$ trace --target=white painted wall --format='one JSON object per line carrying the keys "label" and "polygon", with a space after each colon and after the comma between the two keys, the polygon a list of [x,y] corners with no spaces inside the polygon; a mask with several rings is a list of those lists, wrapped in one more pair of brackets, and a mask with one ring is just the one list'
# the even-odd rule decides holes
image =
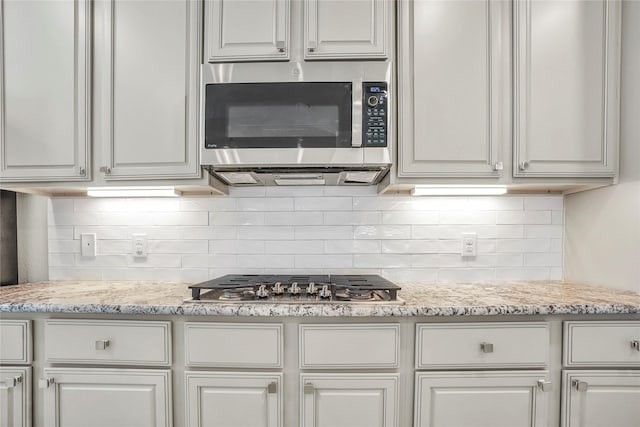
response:
{"label": "white painted wall", "polygon": [[622,22],[621,128],[620,179],[619,185],[567,196],[565,203],[565,279],[590,283],[640,292],[640,2],[635,0],[623,1]]}
{"label": "white painted wall", "polygon": [[17,193],[17,215],[18,257],[18,282],[23,283],[48,280],[48,239],[47,214],[48,198],[35,195]]}

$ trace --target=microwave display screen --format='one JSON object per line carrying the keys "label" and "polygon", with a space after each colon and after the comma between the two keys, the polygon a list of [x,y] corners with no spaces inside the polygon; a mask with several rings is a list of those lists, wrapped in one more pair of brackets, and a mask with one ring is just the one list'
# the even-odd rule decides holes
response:
{"label": "microwave display screen", "polygon": [[222,83],[206,85],[205,114],[205,149],[281,148],[346,148],[352,145],[352,113],[353,103],[352,84],[348,82],[283,82],[281,83]]}

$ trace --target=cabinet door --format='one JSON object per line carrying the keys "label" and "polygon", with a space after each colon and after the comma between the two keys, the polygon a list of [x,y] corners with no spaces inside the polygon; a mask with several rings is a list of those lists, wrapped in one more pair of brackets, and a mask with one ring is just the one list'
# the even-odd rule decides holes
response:
{"label": "cabinet door", "polygon": [[0,181],[80,181],[89,179],[90,137],[91,9],[87,0],[32,1],[10,1],[0,0]]}
{"label": "cabinet door", "polygon": [[186,386],[187,426],[192,427],[277,427],[283,425],[282,374],[276,373],[263,374],[259,373],[215,372],[186,372]]}
{"label": "cabinet door", "polygon": [[588,177],[611,176],[615,175],[618,152],[618,126],[620,38],[620,0],[598,0],[560,1],[556,0],[522,0],[514,2],[515,91],[514,108],[514,176]]}
{"label": "cabinet door", "polygon": [[31,368],[27,367],[2,367],[0,370],[0,427],[27,427],[31,426]]}
{"label": "cabinet door", "polygon": [[564,371],[563,380],[563,386],[562,427],[597,427],[604,426],[627,427],[638,427],[640,420],[640,371]]}
{"label": "cabinet door", "polygon": [[552,425],[547,413],[552,396],[550,384],[545,384],[544,391],[537,381],[548,381],[548,371],[498,372],[461,372],[416,373],[415,427],[457,427],[462,426],[485,427],[543,427]]}
{"label": "cabinet door", "polygon": [[205,3],[206,21],[205,27],[206,49],[209,62],[226,62],[272,60],[289,60],[289,16],[290,0],[215,0]]}
{"label": "cabinet door", "polygon": [[398,375],[394,374],[301,374],[300,389],[301,413],[301,425],[305,427],[392,427],[398,425]]}
{"label": "cabinet door", "polygon": [[135,179],[192,178],[200,176],[198,161],[198,130],[197,126],[199,71],[201,44],[201,0],[134,1],[111,0],[96,3],[96,16],[102,19],[102,29],[96,36],[100,45],[100,79],[102,118],[101,141],[105,148],[106,164],[102,165],[106,179]]}
{"label": "cabinet door", "polygon": [[391,38],[392,7],[394,2],[386,0],[304,0],[304,59],[342,59],[349,58],[368,59],[382,59],[387,57]]}
{"label": "cabinet door", "polygon": [[505,139],[509,137],[510,101],[509,97],[510,61],[510,3],[505,1],[473,0],[450,1],[417,0],[399,2],[399,76],[399,177],[498,177],[502,168],[501,148]]}
{"label": "cabinet door", "polygon": [[52,368],[44,370],[45,379],[40,380],[40,386],[45,388],[43,392],[44,406],[44,422],[46,426],[67,427],[104,427],[125,426],[148,427],[168,427],[172,424],[170,370],[150,370],[72,369]]}

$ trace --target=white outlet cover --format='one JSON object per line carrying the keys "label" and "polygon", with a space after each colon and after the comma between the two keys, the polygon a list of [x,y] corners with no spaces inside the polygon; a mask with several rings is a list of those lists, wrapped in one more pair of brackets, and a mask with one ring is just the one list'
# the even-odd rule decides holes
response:
{"label": "white outlet cover", "polygon": [[461,255],[464,257],[473,257],[477,256],[477,233],[473,232],[466,233],[462,233]]}
{"label": "white outlet cover", "polygon": [[132,253],[134,258],[147,258],[148,249],[147,238],[146,234],[132,234]]}
{"label": "white outlet cover", "polygon": [[96,257],[96,233],[81,233],[81,256],[86,257]]}

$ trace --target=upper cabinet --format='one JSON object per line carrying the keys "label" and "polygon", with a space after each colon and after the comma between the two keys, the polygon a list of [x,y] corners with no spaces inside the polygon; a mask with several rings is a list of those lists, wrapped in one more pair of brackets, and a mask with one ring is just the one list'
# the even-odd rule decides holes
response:
{"label": "upper cabinet", "polygon": [[374,59],[379,58],[383,59],[387,57],[389,41],[386,36],[389,32],[389,24],[392,13],[393,1],[387,0],[304,0],[304,59],[332,59],[351,58]]}
{"label": "upper cabinet", "polygon": [[104,154],[101,170],[105,180],[134,179],[194,178],[200,176],[198,160],[198,103],[202,21],[202,2],[189,0],[137,1],[110,0],[96,3],[96,19],[100,21],[101,31],[96,31],[96,62],[100,71],[96,70],[97,101],[100,120],[97,135]]}
{"label": "upper cabinet", "polygon": [[259,61],[289,60],[289,34],[290,0],[250,0],[246,1],[228,0],[207,1],[205,9],[207,23],[206,28],[207,54],[209,62]]}
{"label": "upper cabinet", "polygon": [[[620,2],[616,0],[556,0],[474,1],[415,0],[399,2],[399,130],[398,177],[499,177],[501,170],[513,169],[513,177],[551,177],[562,183],[561,178],[613,178],[617,172],[620,56]],[[483,183],[519,183],[507,173],[499,179],[481,181]]]}
{"label": "upper cabinet", "polygon": [[502,168],[502,146],[508,133],[509,105],[509,36],[510,32],[509,3],[500,1],[443,1],[418,0],[399,2],[400,43],[398,64],[400,77],[399,98],[399,177],[498,177]]}
{"label": "upper cabinet", "polygon": [[391,30],[394,3],[388,0],[251,0],[247,1],[213,0],[206,3],[205,50],[209,62],[272,61],[295,59],[315,60],[358,59],[387,59],[392,41]]}
{"label": "upper cabinet", "polygon": [[89,179],[90,152],[91,22],[89,2],[84,0],[34,1],[10,1],[0,0],[0,181],[83,181]]}
{"label": "upper cabinet", "polygon": [[514,176],[585,177],[614,176],[618,154],[620,30],[621,1],[597,0],[570,1],[548,0],[529,0],[514,2],[514,92]]}

